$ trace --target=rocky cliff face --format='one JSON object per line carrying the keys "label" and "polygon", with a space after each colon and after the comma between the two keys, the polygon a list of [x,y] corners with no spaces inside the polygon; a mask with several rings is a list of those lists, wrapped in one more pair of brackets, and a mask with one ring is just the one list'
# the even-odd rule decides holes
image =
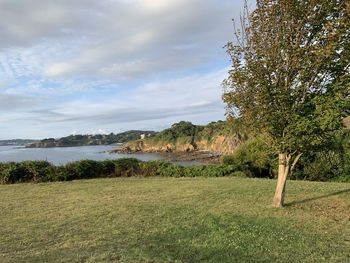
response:
{"label": "rocky cliff face", "polygon": [[232,152],[236,147],[242,143],[242,139],[237,136],[229,135],[219,135],[209,141],[207,140],[201,140],[197,142],[197,145],[200,150],[205,150],[224,154],[225,153],[232,153]]}

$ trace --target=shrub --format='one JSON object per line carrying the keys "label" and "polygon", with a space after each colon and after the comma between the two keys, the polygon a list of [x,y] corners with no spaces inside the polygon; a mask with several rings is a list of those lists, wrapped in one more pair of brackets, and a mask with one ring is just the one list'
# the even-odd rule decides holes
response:
{"label": "shrub", "polygon": [[1,166],[1,183],[4,184],[10,184],[23,181],[24,177],[19,168],[19,164],[14,162],[10,162],[8,163],[3,163]]}
{"label": "shrub", "polygon": [[305,152],[296,167],[295,171],[290,178],[297,179],[317,181],[337,181],[346,182],[350,181],[350,130],[345,130],[340,132],[335,133],[332,139],[328,141],[328,149],[321,152]]}
{"label": "shrub", "polygon": [[237,177],[247,177],[247,174],[241,171],[237,171],[233,173],[232,176]]}
{"label": "shrub", "polygon": [[219,177],[232,175],[235,171],[235,167],[231,165],[198,165],[200,166],[195,166],[185,167],[184,172],[184,176],[191,177],[205,176],[206,177]]}
{"label": "shrub", "polygon": [[101,177],[113,177],[115,174],[115,164],[113,160],[105,160],[100,162],[101,164]]}
{"label": "shrub", "polygon": [[19,164],[19,168],[21,172],[22,172],[25,179],[23,180],[27,181],[40,182],[50,181],[50,180],[54,173],[54,166],[50,163],[46,161],[25,161],[20,163]]}
{"label": "shrub", "polygon": [[4,184],[9,184],[19,182],[41,182],[50,181],[51,176],[54,174],[54,167],[49,162],[45,161],[26,161],[18,163],[13,162],[5,163],[1,163],[0,168],[0,182]]}
{"label": "shrub", "polygon": [[103,167],[101,162],[90,160],[83,160],[79,161],[73,162],[66,164],[67,165],[57,167],[55,180],[62,181],[66,181],[80,179],[84,179],[97,178],[101,176],[102,175]]}
{"label": "shrub", "polygon": [[340,152],[330,151],[323,152],[319,152],[310,154],[303,156],[294,173],[292,172],[291,179],[307,180],[314,181],[346,181],[350,174],[349,166],[347,164],[347,160],[343,158],[342,154]]}
{"label": "shrub", "polygon": [[140,165],[140,174],[143,176],[161,176],[163,168],[168,166],[171,165],[169,162],[158,160],[154,160],[152,161],[141,162]]}
{"label": "shrub", "polygon": [[160,166],[158,170],[159,176],[168,177],[183,177],[185,168],[181,166],[174,164],[166,162],[162,162],[164,163],[160,163]]}
{"label": "shrub", "polygon": [[251,138],[239,146],[237,148],[233,154],[222,157],[222,163],[225,165],[230,165],[237,171],[243,171],[247,175],[253,177],[267,177],[271,178],[275,176],[275,172],[272,167],[276,166],[276,158],[275,158],[267,136],[263,135],[259,135],[261,136]]}
{"label": "shrub", "polygon": [[115,176],[120,177],[120,176],[124,176],[128,177],[137,175],[140,171],[140,162],[138,159],[134,158],[121,158],[123,159],[118,159],[114,161],[115,169]]}

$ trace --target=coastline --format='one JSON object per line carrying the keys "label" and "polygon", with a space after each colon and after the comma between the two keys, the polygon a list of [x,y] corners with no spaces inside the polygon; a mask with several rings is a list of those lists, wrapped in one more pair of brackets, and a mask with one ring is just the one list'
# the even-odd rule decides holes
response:
{"label": "coastline", "polygon": [[213,152],[205,150],[182,151],[157,151],[151,150],[153,151],[132,150],[128,147],[124,148],[116,149],[109,152],[109,153],[114,154],[119,154],[117,153],[126,154],[138,154],[143,155],[141,154],[156,153],[166,158],[164,159],[173,162],[191,161],[198,162],[205,164],[220,164],[222,154],[217,152]]}

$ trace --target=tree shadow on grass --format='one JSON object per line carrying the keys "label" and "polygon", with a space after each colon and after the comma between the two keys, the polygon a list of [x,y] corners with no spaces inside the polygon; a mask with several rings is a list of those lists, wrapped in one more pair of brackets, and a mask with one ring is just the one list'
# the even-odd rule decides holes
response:
{"label": "tree shadow on grass", "polygon": [[317,200],[329,197],[346,193],[350,192],[350,188],[348,189],[346,189],[342,190],[327,194],[319,196],[308,198],[307,198],[303,200],[295,201],[288,203],[285,204],[285,206],[294,206],[300,204],[302,204],[316,200]]}
{"label": "tree shadow on grass", "polygon": [[[136,259],[148,259],[148,262],[300,262],[305,255],[299,251],[298,247],[290,246],[291,239],[298,244],[302,243],[308,248],[314,241],[304,237],[303,233],[294,229],[285,221],[274,218],[242,216],[218,216],[209,214],[203,217],[199,225],[197,221],[187,222],[179,221],[178,227],[164,231],[159,231],[144,236],[136,241],[132,246],[138,248],[132,253],[136,253]],[[292,255],[296,255],[300,255],[292,260],[285,260]],[[318,252],[318,247],[314,247],[312,255]],[[284,248],[289,247],[288,251]],[[285,237],[281,240],[281,236]]]}

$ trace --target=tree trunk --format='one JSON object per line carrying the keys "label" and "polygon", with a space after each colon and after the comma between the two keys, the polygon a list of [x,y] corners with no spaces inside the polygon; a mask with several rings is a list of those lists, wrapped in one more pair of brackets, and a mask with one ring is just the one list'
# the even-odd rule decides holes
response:
{"label": "tree trunk", "polygon": [[283,206],[284,204],[284,200],[285,190],[286,180],[289,173],[289,166],[290,156],[285,153],[280,153],[279,156],[279,161],[278,176],[275,194],[273,201],[274,206],[279,208]]}

